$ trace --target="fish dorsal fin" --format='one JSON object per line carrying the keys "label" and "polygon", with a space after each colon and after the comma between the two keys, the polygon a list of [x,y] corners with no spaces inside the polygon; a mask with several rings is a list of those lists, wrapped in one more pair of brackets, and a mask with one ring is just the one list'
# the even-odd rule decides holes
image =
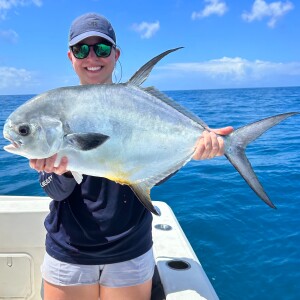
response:
{"label": "fish dorsal fin", "polygon": [[145,64],[129,79],[128,83],[138,86],[140,86],[148,77],[151,71],[156,64],[164,57],[170,53],[180,49],[184,47],[179,47],[177,48],[176,48],[168,50],[153,58]]}
{"label": "fish dorsal fin", "polygon": [[209,127],[205,122],[196,115],[193,113],[187,110],[182,106],[170,98],[169,97],[153,87],[146,87],[148,88],[143,88],[143,90],[155,97],[158,98],[168,105],[172,107],[183,114],[202,126],[203,128],[208,129]]}

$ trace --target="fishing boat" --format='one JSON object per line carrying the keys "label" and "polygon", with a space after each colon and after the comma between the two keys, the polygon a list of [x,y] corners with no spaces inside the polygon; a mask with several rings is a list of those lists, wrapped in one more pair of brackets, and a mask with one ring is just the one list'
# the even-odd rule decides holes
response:
{"label": "fishing boat", "polygon": [[[43,224],[49,209],[50,198],[46,197],[11,196],[0,196],[0,300],[19,300],[23,299],[32,300],[43,299],[42,279],[40,270],[45,250],[44,244],[46,231]],[[153,201],[154,206],[160,211],[161,216],[153,216],[153,246],[156,265],[153,281],[152,300],[186,300],[201,299],[214,300],[219,299],[212,285],[185,235],[172,210],[165,202]]]}

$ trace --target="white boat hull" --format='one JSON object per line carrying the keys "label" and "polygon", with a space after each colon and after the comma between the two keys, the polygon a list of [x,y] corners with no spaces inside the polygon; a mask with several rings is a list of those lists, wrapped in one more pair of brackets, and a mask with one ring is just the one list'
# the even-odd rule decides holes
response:
{"label": "white boat hull", "polygon": [[[44,245],[45,239],[44,219],[48,213],[50,198],[46,197],[0,196],[0,300],[12,299],[17,300],[25,299],[36,300],[41,299],[40,293],[42,281],[40,269],[45,251]],[[218,298],[198,259],[180,226],[170,207],[165,202],[153,201],[154,205],[161,211],[161,217],[154,216],[153,225],[154,254],[158,271],[165,295],[167,300],[200,299],[214,300]]]}

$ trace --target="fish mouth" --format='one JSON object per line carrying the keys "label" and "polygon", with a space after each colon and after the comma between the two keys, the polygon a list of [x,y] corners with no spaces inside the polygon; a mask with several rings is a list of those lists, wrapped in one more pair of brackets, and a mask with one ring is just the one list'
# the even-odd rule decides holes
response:
{"label": "fish mouth", "polygon": [[4,138],[8,140],[11,144],[4,147],[6,149],[18,149],[20,148],[22,143],[20,142],[14,141],[8,134],[4,134]]}
{"label": "fish mouth", "polygon": [[21,150],[21,144],[17,143],[18,142],[11,141],[11,144],[7,145],[3,147],[4,150],[10,153],[17,154],[19,154]]}
{"label": "fish mouth", "polygon": [[10,148],[19,149],[21,147],[20,144],[19,144],[16,142],[11,141],[11,144],[6,146]]}

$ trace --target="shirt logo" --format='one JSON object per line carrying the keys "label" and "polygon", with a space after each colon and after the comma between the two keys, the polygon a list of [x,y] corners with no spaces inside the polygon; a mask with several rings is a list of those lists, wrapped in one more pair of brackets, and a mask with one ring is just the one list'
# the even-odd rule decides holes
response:
{"label": "shirt logo", "polygon": [[46,186],[52,181],[52,175],[50,175],[50,176],[40,183],[41,187],[45,187]]}

